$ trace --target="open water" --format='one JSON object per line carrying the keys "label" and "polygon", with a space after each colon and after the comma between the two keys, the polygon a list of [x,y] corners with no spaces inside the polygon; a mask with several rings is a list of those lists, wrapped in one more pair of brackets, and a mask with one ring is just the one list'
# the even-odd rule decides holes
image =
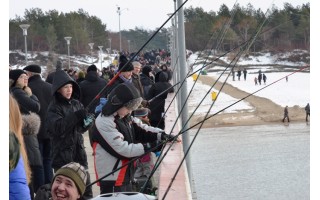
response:
{"label": "open water", "polygon": [[[191,149],[191,163],[195,185],[197,200],[305,200],[310,199],[310,128],[309,124],[290,124],[286,126],[280,125],[243,126],[233,127],[202,129],[198,135]],[[190,132],[190,142],[195,137],[196,129]]]}

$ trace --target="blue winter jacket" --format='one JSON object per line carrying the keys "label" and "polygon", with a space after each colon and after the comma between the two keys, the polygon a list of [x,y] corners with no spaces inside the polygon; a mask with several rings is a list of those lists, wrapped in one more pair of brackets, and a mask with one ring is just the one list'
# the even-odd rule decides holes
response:
{"label": "blue winter jacket", "polygon": [[12,170],[9,175],[9,200],[31,200],[29,188],[27,182],[26,174],[25,172],[23,160],[21,156],[20,157],[19,161],[15,169]]}

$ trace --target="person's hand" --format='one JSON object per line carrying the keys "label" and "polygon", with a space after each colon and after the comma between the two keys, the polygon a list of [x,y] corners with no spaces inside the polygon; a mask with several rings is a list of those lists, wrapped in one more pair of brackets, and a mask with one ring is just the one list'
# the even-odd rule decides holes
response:
{"label": "person's hand", "polygon": [[24,87],[23,88],[23,89],[27,94],[29,97],[32,95],[32,91],[30,87],[26,86]]}
{"label": "person's hand", "polygon": [[152,148],[152,152],[156,152],[161,150],[162,146],[163,145],[159,145],[158,142],[147,142],[149,143],[144,143],[143,145],[145,152],[147,152],[151,150]]}
{"label": "person's hand", "polygon": [[93,122],[95,119],[95,115],[91,113],[90,113],[84,118],[84,122],[82,123],[84,123],[83,127],[86,128],[90,127],[93,123]]}
{"label": "person's hand", "polygon": [[143,107],[147,108],[147,106],[148,108],[150,104],[147,100],[143,100],[141,103]]}
{"label": "person's hand", "polygon": [[175,140],[175,136],[166,134],[164,131],[161,135],[161,140],[163,140],[173,142]]}

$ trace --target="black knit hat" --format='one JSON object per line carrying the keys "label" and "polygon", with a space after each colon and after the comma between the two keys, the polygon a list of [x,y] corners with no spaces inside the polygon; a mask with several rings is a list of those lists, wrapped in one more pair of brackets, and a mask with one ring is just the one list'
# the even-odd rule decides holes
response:
{"label": "black knit hat", "polygon": [[13,81],[12,85],[9,87],[14,86],[15,86],[17,80],[20,76],[21,74],[25,74],[27,73],[20,69],[14,69],[15,70],[11,70],[9,73],[9,79],[12,79]]}
{"label": "black knit hat", "polygon": [[87,174],[84,167],[80,165],[81,164],[75,162],[71,162],[61,167],[55,174],[53,179],[53,183],[56,177],[56,176],[60,175],[65,176],[73,180],[78,189],[81,196],[84,194],[86,188]]}
{"label": "black knit hat", "polygon": [[87,72],[92,71],[98,72],[97,71],[97,67],[95,65],[91,65],[87,68]]}
{"label": "black knit hat", "polygon": [[41,67],[37,65],[32,64],[34,65],[29,65],[24,68],[23,70],[36,73],[41,73]]}
{"label": "black knit hat", "polygon": [[128,59],[123,55],[121,55],[119,59],[119,64],[118,71],[125,72],[132,71],[134,68],[131,62],[129,62],[125,67],[125,65],[128,61]]}
{"label": "black knit hat", "polygon": [[149,77],[149,72],[153,71],[152,70],[152,67],[149,65],[147,65],[142,68],[142,73]]}
{"label": "black knit hat", "polygon": [[122,83],[117,86],[112,90],[108,96],[106,105],[102,108],[102,114],[108,116],[114,113],[119,109],[124,106],[133,111],[134,110],[136,109],[141,105],[142,99],[138,91],[133,84],[129,83]]}

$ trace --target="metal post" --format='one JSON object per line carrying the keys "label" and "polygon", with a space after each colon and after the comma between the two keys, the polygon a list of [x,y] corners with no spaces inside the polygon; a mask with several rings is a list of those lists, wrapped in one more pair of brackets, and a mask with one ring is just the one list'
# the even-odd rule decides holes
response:
{"label": "metal post", "polygon": [[[187,75],[186,55],[185,40],[184,18],[184,10],[182,7],[178,12],[178,40],[177,44],[179,45],[178,52],[179,50],[179,65],[180,77],[186,77]],[[189,132],[184,132],[189,128],[188,121],[188,106],[184,106],[184,107],[181,112],[181,120],[182,126],[184,130],[181,130],[185,133],[182,135],[183,143],[183,148],[185,154],[190,144],[189,139]],[[181,91],[181,100],[180,104],[183,105],[185,101],[187,101],[187,83],[186,81],[182,84]],[[186,164],[187,166],[190,183],[190,188],[192,188],[191,179],[192,181],[192,173],[190,161],[190,155],[189,153],[186,157]],[[183,4],[182,0],[178,0],[178,5],[179,7]],[[188,105],[187,103],[185,104]]]}
{"label": "metal post", "polygon": [[100,50],[100,60],[101,64],[100,71],[102,71],[102,53],[103,49],[102,51],[103,46],[98,46],[98,47]]}
{"label": "metal post", "polygon": [[25,63],[27,67],[28,58],[27,60],[27,37],[26,39],[27,35],[27,29],[31,26],[28,24],[21,24],[20,27],[23,31],[23,34],[25,42]]}
{"label": "metal post", "polygon": [[69,36],[63,38],[67,41],[68,53],[68,59],[69,57],[68,62],[68,69],[70,69],[70,52],[69,48],[70,44],[70,40],[73,38]]}
{"label": "metal post", "polygon": [[88,45],[90,46],[91,52],[91,60],[92,62],[91,63],[93,64],[93,59],[92,52],[94,43],[89,43]]}
{"label": "metal post", "polygon": [[109,39],[110,50],[110,54],[112,54],[111,41],[113,39],[109,38],[108,41]]}
{"label": "metal post", "polygon": [[130,49],[130,40],[126,40],[128,41],[128,52],[130,53],[131,52]]}
{"label": "metal post", "polygon": [[117,11],[119,15],[119,51],[120,53],[122,48],[121,45],[121,31],[120,20],[121,10],[120,12],[120,8],[118,5],[118,10]]}

